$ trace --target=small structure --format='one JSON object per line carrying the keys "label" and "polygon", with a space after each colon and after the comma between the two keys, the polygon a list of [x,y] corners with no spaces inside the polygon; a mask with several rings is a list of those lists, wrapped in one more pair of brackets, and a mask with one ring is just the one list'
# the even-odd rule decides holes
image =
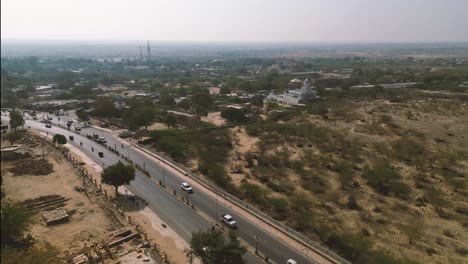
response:
{"label": "small structure", "polygon": [[21,150],[21,146],[17,145],[10,145],[12,146],[2,147],[1,150],[1,159],[4,160],[11,160],[16,159],[25,154]]}
{"label": "small structure", "polygon": [[188,125],[192,125],[197,123],[200,122],[200,117],[196,115],[191,114],[177,111],[170,110],[166,112],[168,113],[168,114],[173,116],[177,119],[177,123]]}
{"label": "small structure", "polygon": [[58,208],[58,209],[47,211],[42,213],[42,216],[47,225],[56,225],[54,224],[64,223],[69,221],[69,216],[67,212],[62,208]]}
{"label": "small structure", "polygon": [[207,87],[208,91],[209,91],[210,95],[216,95],[220,94],[221,88],[219,87]]}

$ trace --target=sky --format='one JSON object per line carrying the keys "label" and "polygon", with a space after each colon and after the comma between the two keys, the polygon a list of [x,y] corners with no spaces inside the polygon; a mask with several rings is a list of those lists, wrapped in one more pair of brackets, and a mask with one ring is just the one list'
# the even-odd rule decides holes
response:
{"label": "sky", "polygon": [[90,40],[113,41],[140,41],[223,42],[339,43],[425,42],[468,42],[468,0],[1,0],[1,40]]}

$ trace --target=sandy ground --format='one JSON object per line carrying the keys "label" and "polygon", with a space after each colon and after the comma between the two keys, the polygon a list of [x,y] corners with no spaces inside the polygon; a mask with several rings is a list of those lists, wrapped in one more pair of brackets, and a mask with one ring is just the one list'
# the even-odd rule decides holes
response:
{"label": "sandy ground", "polygon": [[[47,147],[47,160],[52,163],[54,172],[48,175],[42,176],[35,176],[29,175],[13,177],[9,172],[2,172],[4,187],[7,197],[20,201],[27,199],[32,199],[48,195],[59,195],[69,199],[64,208],[68,211],[75,211],[68,223],[50,226],[46,226],[39,214],[36,217],[36,223],[31,230],[32,236],[44,238],[62,251],[65,250],[75,251],[83,247],[84,243],[107,234],[118,226],[108,219],[106,215],[102,210],[100,204],[89,198],[83,193],[74,190],[74,186],[82,186],[82,182],[79,176],[73,172],[71,165],[63,159],[61,153],[59,153],[51,147]],[[8,168],[11,162],[2,162],[2,169]],[[39,151],[33,150],[33,154],[39,154]]]}
{"label": "sandy ground", "polygon": [[148,130],[161,130],[168,129],[167,125],[166,125],[162,123],[156,123],[158,122],[154,123],[150,126],[149,125]]}
{"label": "sandy ground", "polygon": [[224,119],[220,116],[221,112],[210,112],[212,113],[207,113],[209,114],[205,117],[201,117],[201,121],[211,123],[218,126],[223,125],[226,123],[225,119]]}

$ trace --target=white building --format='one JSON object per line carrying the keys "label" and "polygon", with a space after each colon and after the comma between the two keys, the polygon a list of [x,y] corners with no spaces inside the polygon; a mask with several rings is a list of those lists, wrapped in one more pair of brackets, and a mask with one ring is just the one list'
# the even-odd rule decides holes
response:
{"label": "white building", "polygon": [[286,93],[280,94],[275,94],[271,93],[267,96],[267,100],[268,99],[291,105],[302,105],[299,101],[305,100],[309,100],[317,98],[317,94],[315,90],[310,86],[310,82],[307,78],[303,83],[302,87],[299,89],[294,89],[290,90]]}

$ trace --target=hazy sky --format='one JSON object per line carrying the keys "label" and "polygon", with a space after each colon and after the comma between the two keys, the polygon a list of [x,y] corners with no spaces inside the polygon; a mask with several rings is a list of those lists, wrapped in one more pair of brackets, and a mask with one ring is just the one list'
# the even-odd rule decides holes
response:
{"label": "hazy sky", "polygon": [[468,0],[228,0],[61,0],[1,0],[1,39],[45,39],[118,40],[189,41],[266,42],[423,42],[468,41]]}

